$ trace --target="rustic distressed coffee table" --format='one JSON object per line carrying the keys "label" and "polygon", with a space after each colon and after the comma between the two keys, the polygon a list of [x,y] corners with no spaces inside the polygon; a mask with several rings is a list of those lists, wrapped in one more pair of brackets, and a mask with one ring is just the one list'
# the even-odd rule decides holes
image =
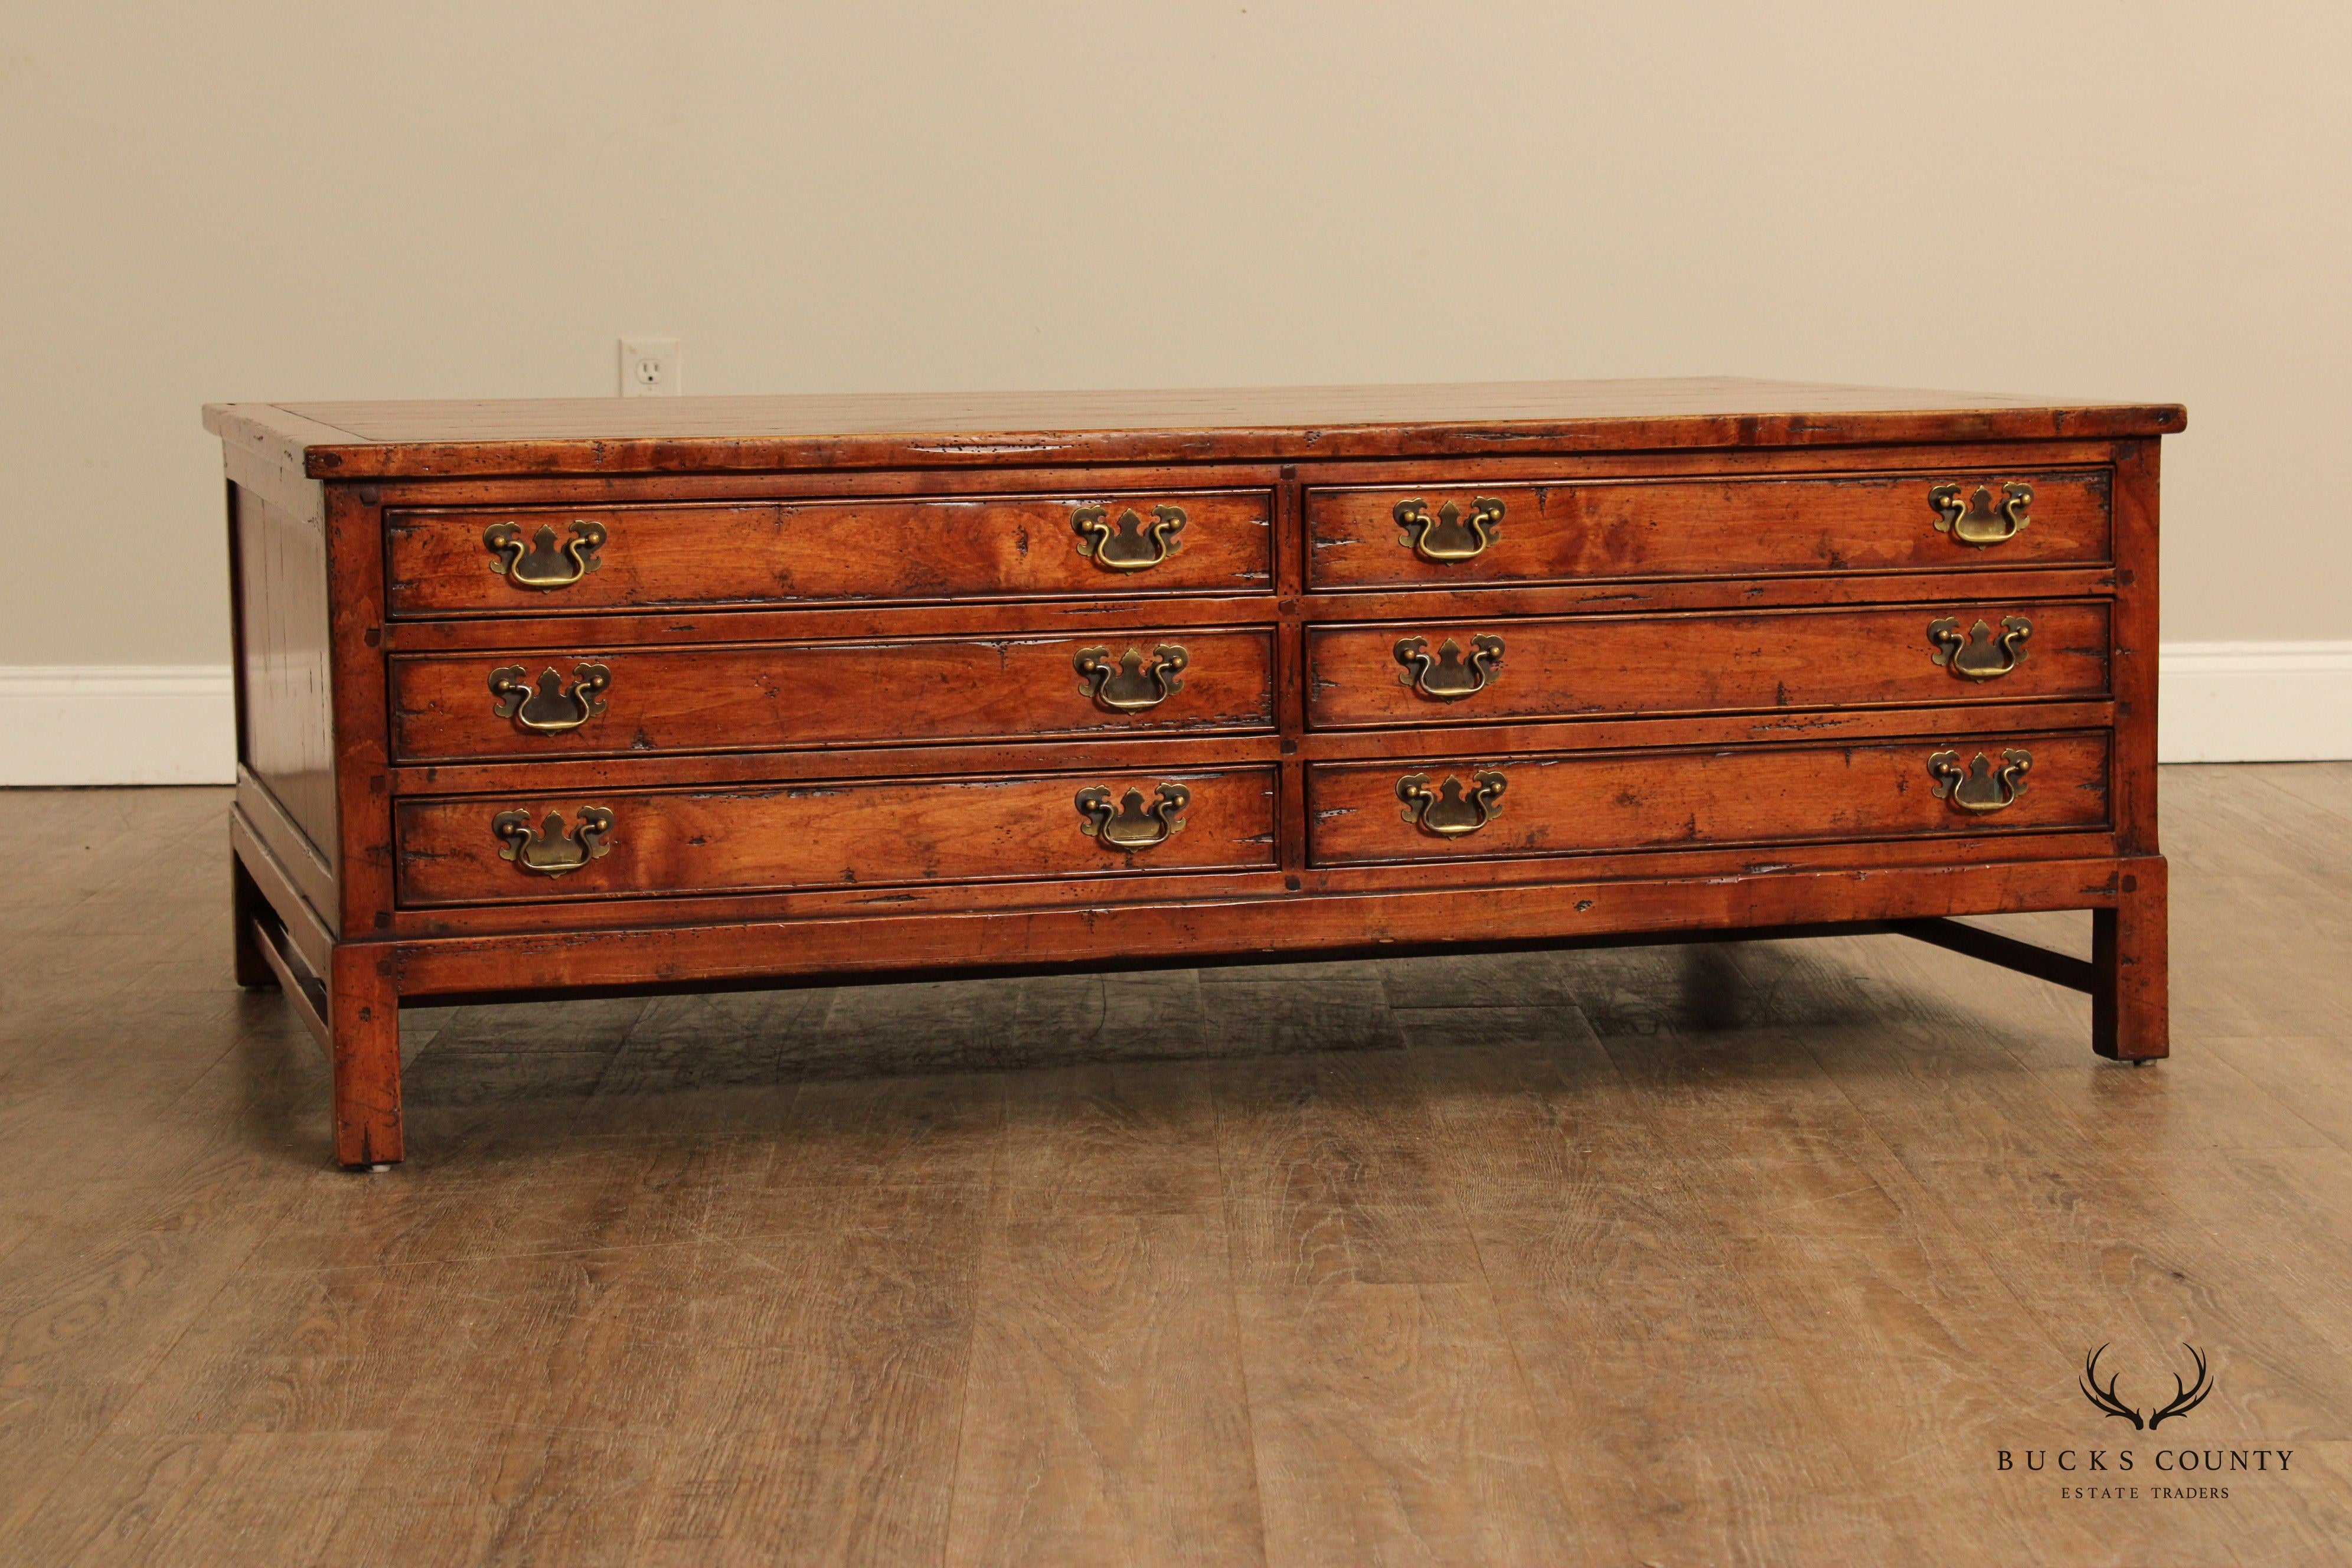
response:
{"label": "rustic distressed coffee table", "polygon": [[[404,1004],[1748,935],[1883,931],[1919,938],[2091,993],[2095,1050],[2135,1061],[2167,1053],[2165,883],[2156,805],[2158,437],[2184,427],[2182,409],[1727,380],[1159,393],[219,405],[205,415],[226,448],[241,765],[232,821],[240,981],[279,984],[332,1054],[336,1157],[374,1166],[403,1156],[396,1009]],[[2088,963],[1943,917],[2080,908],[2095,913]]]}

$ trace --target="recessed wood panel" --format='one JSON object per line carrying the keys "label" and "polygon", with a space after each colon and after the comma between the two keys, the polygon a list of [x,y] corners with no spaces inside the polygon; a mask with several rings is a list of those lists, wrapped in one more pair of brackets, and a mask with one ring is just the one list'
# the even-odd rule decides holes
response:
{"label": "recessed wood panel", "polygon": [[[392,661],[394,746],[402,761],[559,757],[955,742],[1209,733],[1270,730],[1274,724],[1272,632],[1172,629],[1164,636],[1126,631],[1096,638],[1005,637],[688,648],[499,652]],[[562,700],[528,710],[541,721],[582,720],[574,730],[535,732],[488,686],[493,672],[518,668],[530,684],[554,670]],[[1076,668],[1077,656],[1097,648],[1115,666],[1132,649],[1143,689],[1121,668],[1107,697],[1150,697],[1173,685],[1153,707],[1127,712],[1105,704]],[[1160,648],[1181,649],[1183,668],[1153,682]],[[580,670],[598,667],[606,683],[581,700]]]}
{"label": "recessed wood panel", "polygon": [[[1268,767],[1234,770],[873,782],[846,781],[715,791],[593,792],[551,796],[529,794],[403,802],[395,813],[401,900],[404,905],[529,901],[602,896],[843,888],[1268,868],[1274,864],[1275,772]],[[502,812],[523,810],[534,825],[560,813],[563,830],[576,834],[583,807],[613,814],[604,853],[574,871],[554,876],[526,871],[506,858],[493,822]],[[1132,788],[1150,802],[1163,784],[1189,790],[1181,829],[1152,847],[1124,852],[1083,831],[1078,791],[1103,786],[1118,798]]]}
{"label": "recessed wood panel", "polygon": [[336,865],[338,853],[328,565],[324,529],[316,519],[301,519],[245,485],[231,485],[235,610],[237,616],[239,757],[247,772],[263,784],[326,865]]}
{"label": "recessed wood panel", "polygon": [[[1498,484],[1471,488],[1439,468],[1425,486],[1312,489],[1307,495],[1309,588],[1481,585],[1626,577],[1978,568],[2105,562],[2109,552],[2110,485],[2107,470],[1921,473],[1916,475]],[[1961,485],[1964,501],[1981,485],[1999,499],[2009,482],[2031,485],[2030,522],[2003,542],[1972,547],[1938,530],[1931,493],[1941,485]],[[1503,502],[1502,518],[1486,548],[1471,559],[1439,563],[1417,555],[1394,514],[1399,504],[1423,500],[1433,515],[1449,503],[1466,520],[1483,497]]]}
{"label": "recessed wood panel", "polygon": [[[1412,761],[1382,764],[1325,764],[1308,768],[1309,852],[1314,864],[1485,858],[1704,847],[2097,827],[2108,821],[2108,736],[2098,732],[1874,745]],[[1439,837],[1408,820],[1397,789],[1406,775],[1426,775],[1434,790],[1452,778],[1465,791],[1480,773],[1499,773],[1506,782],[1489,822],[1462,837]],[[1937,795],[1929,759],[1948,749],[1965,768],[1981,752],[1998,767],[2006,751],[2024,751],[2032,762],[2014,804],[1994,812],[1972,814]]]}
{"label": "recessed wood panel", "polygon": [[[389,597],[394,615],[477,614],[541,615],[694,605],[793,605],[872,602],[928,602],[1068,595],[1233,594],[1270,590],[1272,501],[1268,492],[1248,490],[788,500],[671,505],[412,510],[388,513]],[[1153,522],[1155,507],[1174,507],[1184,514],[1165,559],[1137,570],[1114,570],[1081,550],[1078,514],[1099,506],[1114,529],[1132,511],[1131,533]],[[551,560],[533,576],[578,575],[562,587],[520,586],[483,537],[493,526],[512,525],[526,542],[549,527],[559,555],[583,523],[604,531],[593,569]]]}
{"label": "recessed wood panel", "polygon": [[[1477,723],[1591,715],[1649,715],[2097,698],[2108,689],[2109,611],[2105,602],[1994,604],[1960,602],[1868,610],[1436,621],[1308,628],[1308,721],[1317,728]],[[1965,642],[1984,624],[1964,662],[1975,668],[2008,658],[1996,645],[2019,621],[2027,626],[2008,672],[1979,680],[1954,672],[1948,644],[1931,639],[1928,628],[1948,622]],[[1446,699],[1423,689],[1455,689],[1483,680],[1476,690]],[[1499,656],[1480,668],[1481,640]]]}

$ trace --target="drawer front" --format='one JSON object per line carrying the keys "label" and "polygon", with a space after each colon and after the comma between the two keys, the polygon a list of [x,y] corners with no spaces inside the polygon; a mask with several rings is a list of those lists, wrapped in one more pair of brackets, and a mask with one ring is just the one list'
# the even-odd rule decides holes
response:
{"label": "drawer front", "polygon": [[1687,616],[1471,620],[1313,627],[1308,634],[1310,724],[1323,728],[1486,722],[1605,714],[1654,714],[2103,697],[2108,691],[2109,611],[2105,602],[2028,604],[1929,604],[1904,608]]}
{"label": "drawer front", "polygon": [[405,800],[395,808],[399,898],[408,907],[610,896],[776,891],[1272,868],[1276,776],[1271,768],[1243,768],[1179,773],[815,783],[767,787]]}
{"label": "drawer front", "polygon": [[833,500],[551,509],[410,510],[387,514],[388,600],[394,616],[530,614],[716,605],[773,605],[852,602],[924,602],[1048,595],[1263,592],[1271,588],[1271,495],[1253,490],[1054,496]]}
{"label": "drawer front", "polygon": [[[1329,589],[1571,582],[1593,579],[2095,563],[2109,558],[2110,509],[2106,469],[2047,472],[1622,481],[1311,489],[1307,498],[1312,587]],[[2026,491],[2010,515],[2016,486]]]}
{"label": "drawer front", "polygon": [[1383,764],[1326,764],[1309,768],[1310,858],[1316,865],[1477,858],[2105,827],[2108,819],[2109,743],[2105,731],[1860,746],[1396,762]]}
{"label": "drawer front", "polygon": [[395,658],[390,666],[395,758],[404,762],[623,754],[1155,733],[1262,731],[1274,727],[1272,633],[1185,629],[1160,636],[1133,632],[1093,639],[998,637],[652,649],[539,651]]}

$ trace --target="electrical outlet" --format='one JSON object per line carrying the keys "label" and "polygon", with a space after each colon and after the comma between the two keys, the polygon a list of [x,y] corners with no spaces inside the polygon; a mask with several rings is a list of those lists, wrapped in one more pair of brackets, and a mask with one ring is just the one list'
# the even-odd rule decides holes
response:
{"label": "electrical outlet", "polygon": [[677,339],[620,339],[620,395],[625,397],[681,395],[682,371],[680,343]]}

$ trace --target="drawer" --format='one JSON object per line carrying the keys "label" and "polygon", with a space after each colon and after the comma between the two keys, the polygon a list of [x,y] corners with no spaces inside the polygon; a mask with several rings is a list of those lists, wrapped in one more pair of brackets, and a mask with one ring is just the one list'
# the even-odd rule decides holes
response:
{"label": "drawer", "polygon": [[1316,626],[1308,630],[1308,721],[1320,728],[1489,722],[1607,714],[1653,714],[2105,697],[2108,689],[2109,608],[2104,601],[2019,604],[1933,603],[1904,607],[1733,614],[1469,620]]}
{"label": "drawer", "polygon": [[1274,727],[1272,632],[1184,629],[1161,636],[1138,632],[1088,638],[970,637],[670,648],[583,649],[396,658],[390,668],[394,755],[401,762],[593,755],[1265,730]]}
{"label": "drawer", "polygon": [[1069,595],[1238,594],[1271,589],[1271,494],[1244,490],[1083,495],[853,499],[589,507],[404,510],[387,513],[387,596],[393,616],[539,614],[719,605],[780,605],[851,602],[919,602]]}
{"label": "drawer", "polygon": [[1503,858],[2103,827],[2108,823],[2109,741],[2099,731],[1867,745],[1396,761],[1381,764],[1320,764],[1308,769],[1309,857],[1316,865]]}
{"label": "drawer", "polygon": [[1319,589],[1512,584],[1612,578],[1889,571],[2105,563],[2110,552],[2110,482],[2107,469],[2057,471],[1500,484],[1482,487],[1318,488],[1307,492],[1310,586]]}
{"label": "drawer", "polygon": [[404,800],[394,809],[399,901],[410,907],[608,896],[776,891],[1272,868],[1276,775],[1270,767],[1183,772],[810,783],[766,786]]}

